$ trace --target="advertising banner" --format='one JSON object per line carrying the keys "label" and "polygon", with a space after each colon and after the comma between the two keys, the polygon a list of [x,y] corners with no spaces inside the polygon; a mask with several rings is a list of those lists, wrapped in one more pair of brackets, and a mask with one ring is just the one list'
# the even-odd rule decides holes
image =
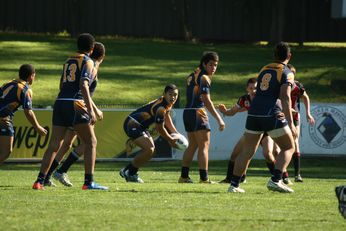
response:
{"label": "advertising banner", "polygon": [[[138,153],[139,148],[134,146],[133,142],[128,141],[128,138],[123,130],[123,123],[128,114],[130,114],[131,110],[104,110],[104,120],[96,122],[95,131],[98,140],[97,149],[97,158],[130,158],[134,156]],[[52,116],[52,110],[35,110],[36,117],[42,126],[46,127],[48,133],[46,137],[41,137],[30,124],[25,117],[23,112],[19,111],[15,114],[14,121],[15,136],[13,148],[13,152],[9,158],[42,158],[43,155],[48,145],[52,130],[51,120]],[[156,151],[155,158],[172,158],[172,150],[166,141],[160,137],[159,138],[154,128],[149,129],[157,147]],[[74,147],[81,141],[76,140]]]}
{"label": "advertising banner", "polygon": [[[300,144],[301,153],[305,155],[346,155],[346,105],[342,104],[312,104],[311,111],[312,116],[315,118],[316,123],[313,127],[307,123],[304,107],[302,105],[301,114],[301,121]],[[131,111],[123,109],[119,110],[114,109],[104,110],[104,120],[98,122],[95,126],[95,130],[98,142],[97,149],[97,158],[131,158],[137,154],[139,149],[126,135],[123,130],[123,123],[126,117]],[[52,110],[35,110],[36,115],[41,124],[47,128],[49,134],[45,137],[40,137],[31,125],[27,121],[23,112],[19,110],[14,117],[15,135],[13,151],[10,158],[41,158],[48,145],[50,134],[51,136],[51,124]],[[222,132],[218,131],[218,127],[217,123],[213,117],[209,115],[211,126],[211,140],[209,154],[211,160],[228,160],[234,147],[244,132],[245,124],[247,112],[239,113],[232,117],[223,117],[227,128]],[[182,159],[183,152],[171,148],[168,143],[159,136],[152,126],[149,130],[155,141],[156,151],[154,158],[161,159]],[[174,109],[171,113],[174,123],[178,131],[187,137],[183,123],[183,109]],[[256,153],[255,158],[263,158],[261,146]],[[77,145],[79,141],[74,144]]]}

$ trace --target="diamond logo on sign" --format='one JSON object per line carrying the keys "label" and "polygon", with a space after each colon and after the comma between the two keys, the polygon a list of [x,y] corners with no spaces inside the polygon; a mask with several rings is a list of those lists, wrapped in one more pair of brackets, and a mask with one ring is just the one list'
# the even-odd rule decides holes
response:
{"label": "diamond logo on sign", "polygon": [[322,122],[318,127],[318,130],[328,143],[330,143],[340,131],[341,129],[337,122],[334,119],[331,114],[327,113],[324,113],[323,116],[325,118]]}
{"label": "diamond logo on sign", "polygon": [[328,149],[332,149],[337,147],[343,144],[346,140],[346,117],[341,111],[336,108],[328,106],[320,106],[315,108],[312,112],[316,122],[316,125],[314,126],[309,125],[309,132],[310,136],[314,143],[321,147]]}

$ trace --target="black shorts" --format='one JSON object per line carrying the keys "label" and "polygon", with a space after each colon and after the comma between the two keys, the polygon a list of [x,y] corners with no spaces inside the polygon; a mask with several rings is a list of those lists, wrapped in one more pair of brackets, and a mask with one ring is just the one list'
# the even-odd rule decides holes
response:
{"label": "black shorts", "polygon": [[[267,117],[261,117],[249,115],[247,116],[246,125],[246,132],[255,134],[259,134],[267,132],[271,137],[279,137],[276,135],[274,135],[272,131],[275,131],[279,129],[285,128],[288,124],[286,119],[280,119],[275,116]],[[278,133],[282,135],[282,132]]]}
{"label": "black shorts", "polygon": [[186,132],[192,132],[200,130],[210,130],[210,126],[207,112],[206,111],[204,108],[195,109],[191,109],[188,108],[184,109],[183,116],[184,125]]}
{"label": "black shorts", "polygon": [[143,127],[139,122],[134,119],[130,117],[127,117],[125,121],[123,126],[124,130],[128,137],[134,140],[140,137],[145,135],[149,137],[151,137],[150,133],[144,128]]}
{"label": "black shorts", "polygon": [[75,115],[74,105],[74,101],[70,100],[56,100],[54,104],[53,110],[53,114],[52,123],[54,126],[71,127],[73,126],[73,123]]}
{"label": "black shorts", "polygon": [[82,100],[76,100],[78,101],[74,101],[74,109],[75,113],[74,116],[73,125],[81,124],[86,123],[90,123],[90,116],[88,113],[87,108],[84,101]]}
{"label": "black shorts", "polygon": [[8,116],[9,117],[1,118],[0,116],[0,136],[14,136],[14,131],[12,119]]}

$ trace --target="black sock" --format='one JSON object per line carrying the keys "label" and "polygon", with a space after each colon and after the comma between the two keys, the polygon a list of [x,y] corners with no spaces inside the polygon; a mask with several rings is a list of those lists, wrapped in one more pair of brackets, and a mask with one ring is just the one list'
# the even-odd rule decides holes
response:
{"label": "black sock", "polygon": [[46,177],[45,174],[44,174],[40,172],[39,172],[36,182],[39,182],[40,184],[44,184],[45,178]]}
{"label": "black sock", "polygon": [[58,161],[54,159],[48,172],[45,178],[45,182],[48,182],[50,179],[52,174],[59,165],[59,162]]}
{"label": "black sock", "polygon": [[299,152],[295,152],[293,155],[293,160],[295,175],[296,176],[300,175],[300,154]]}
{"label": "black sock", "polygon": [[277,182],[275,183],[279,182],[282,178],[282,171],[281,171],[277,169],[275,169],[274,172],[273,176],[271,177],[272,181]]}
{"label": "black sock", "polygon": [[66,159],[62,165],[57,171],[58,173],[63,174],[61,173],[66,173],[69,169],[79,158],[79,157],[75,151],[73,150]]}
{"label": "black sock", "polygon": [[267,162],[266,160],[266,164],[269,170],[271,175],[274,175],[275,163],[273,162]]}
{"label": "black sock", "polygon": [[124,169],[128,169],[129,173],[129,175],[133,175],[137,174],[138,170],[138,168],[136,168],[136,167],[131,164],[133,163],[131,163]]}
{"label": "black sock", "polygon": [[181,170],[181,177],[184,178],[189,178],[189,167],[182,167]]}
{"label": "black sock", "polygon": [[241,176],[232,175],[231,180],[231,186],[235,187],[239,187],[240,182],[241,178]]}
{"label": "black sock", "polygon": [[234,161],[230,160],[229,159],[227,173],[226,179],[229,180],[231,180],[232,174],[233,176],[233,171],[235,163]]}
{"label": "black sock", "polygon": [[200,180],[204,181],[208,180],[208,170],[199,169],[200,179]]}
{"label": "black sock", "polygon": [[93,181],[93,174],[85,174],[84,186],[85,185],[90,185]]}

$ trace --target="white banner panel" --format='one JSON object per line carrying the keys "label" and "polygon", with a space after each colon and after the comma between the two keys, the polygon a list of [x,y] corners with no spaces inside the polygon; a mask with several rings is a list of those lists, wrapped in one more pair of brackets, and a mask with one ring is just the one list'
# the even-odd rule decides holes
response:
{"label": "white banner panel", "polygon": [[[302,103],[301,114],[301,130],[300,145],[301,153],[305,155],[346,155],[346,104],[312,104],[311,113],[316,121],[315,126],[311,126],[307,123],[304,105]],[[223,117],[226,124],[226,128],[222,133],[218,129],[217,121],[210,115],[209,116],[211,127],[211,141],[209,153],[210,160],[228,160],[235,145],[244,132],[245,124],[247,113],[243,112],[244,113],[239,113],[232,117]],[[174,121],[179,132],[180,132],[186,136],[186,134],[183,123],[183,109],[174,109]],[[174,157],[177,159],[182,159],[183,152],[174,150]],[[261,147],[259,149],[254,157],[258,159],[263,159]],[[196,160],[197,153],[195,157]]]}
{"label": "white banner panel", "polygon": [[314,118],[316,122],[315,126],[311,126],[307,123],[305,114],[305,110],[304,105],[301,109],[301,135],[300,144],[301,152],[307,154],[341,155],[346,155],[346,104],[313,104],[311,109],[311,113]]}

